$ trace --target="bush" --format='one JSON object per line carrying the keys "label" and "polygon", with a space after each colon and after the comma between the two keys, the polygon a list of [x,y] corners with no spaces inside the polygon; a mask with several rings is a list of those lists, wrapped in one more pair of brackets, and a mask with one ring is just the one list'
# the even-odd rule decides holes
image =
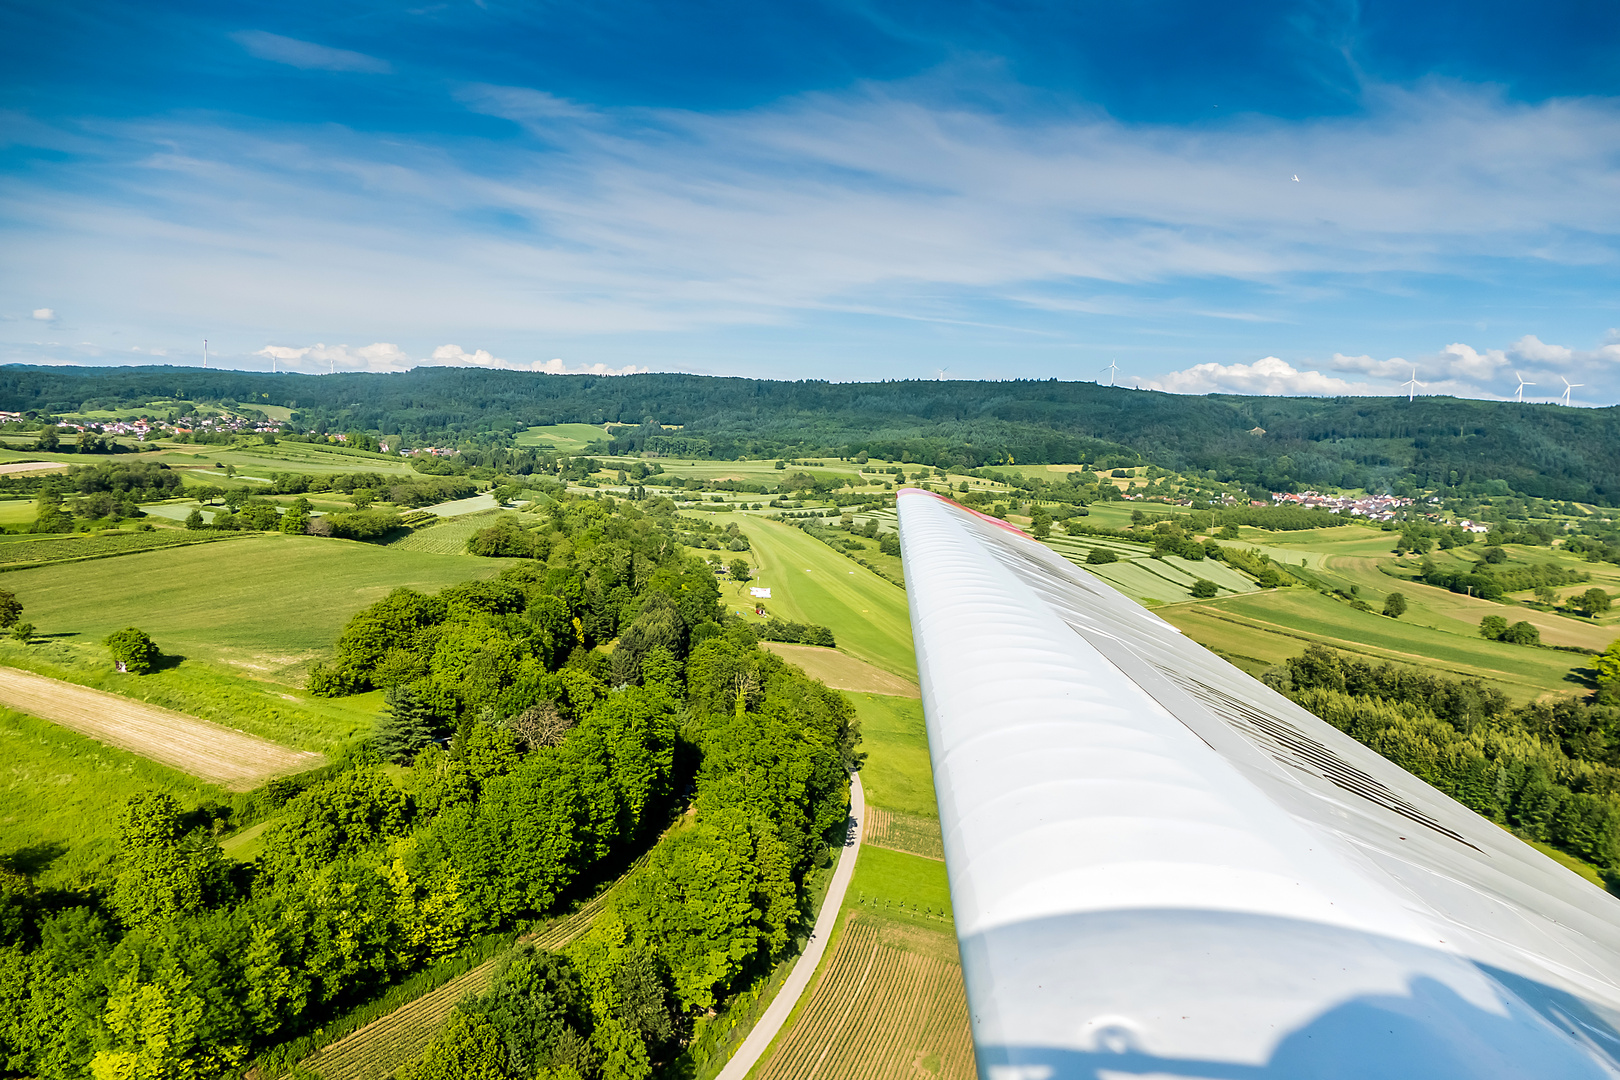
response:
{"label": "bush", "polygon": [[1090,565],[1100,565],[1112,563],[1118,561],[1119,555],[1111,549],[1101,547],[1093,547],[1089,552],[1085,562]]}
{"label": "bush", "polygon": [[1482,637],[1491,640],[1501,640],[1509,627],[1508,621],[1504,617],[1497,615],[1486,615],[1479,624],[1479,632]]}
{"label": "bush", "polygon": [[146,633],[134,627],[128,627],[109,636],[105,642],[119,671],[135,674],[145,674],[152,670],[160,653],[157,647]]}
{"label": "bush", "polygon": [[1387,596],[1381,613],[1389,618],[1400,618],[1407,610],[1407,601],[1403,594],[1398,592],[1392,592]]}
{"label": "bush", "polygon": [[1204,599],[1216,596],[1219,590],[1217,585],[1212,581],[1205,579],[1197,579],[1191,589],[1191,595],[1195,598]]}
{"label": "bush", "polygon": [[901,552],[900,540],[897,533],[885,533],[879,540],[879,551],[886,555],[899,556]]}
{"label": "bush", "polygon": [[316,697],[339,697],[359,692],[360,682],[352,673],[317,662],[310,668],[306,682],[306,689]]}

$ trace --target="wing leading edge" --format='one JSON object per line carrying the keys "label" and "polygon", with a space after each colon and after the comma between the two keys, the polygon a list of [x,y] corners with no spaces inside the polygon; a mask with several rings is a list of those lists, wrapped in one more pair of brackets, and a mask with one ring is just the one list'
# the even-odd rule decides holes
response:
{"label": "wing leading edge", "polygon": [[1060,1080],[1071,1077],[1359,1078],[1620,1077],[1620,905],[1608,895],[1185,638],[1174,628],[1023,534],[930,493],[908,488],[899,497],[903,559],[953,903],[981,1076],[991,1080]]}

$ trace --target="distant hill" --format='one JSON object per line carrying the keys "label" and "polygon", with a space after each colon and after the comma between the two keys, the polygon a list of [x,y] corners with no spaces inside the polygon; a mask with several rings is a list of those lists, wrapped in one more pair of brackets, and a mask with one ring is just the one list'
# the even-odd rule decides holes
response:
{"label": "distant hill", "polygon": [[1148,461],[1179,470],[1213,470],[1219,478],[1270,490],[1330,485],[1385,488],[1450,486],[1615,505],[1620,498],[1620,407],[1584,409],[1446,398],[1286,398],[1219,395],[1192,397],[1068,382],[897,381],[877,383],[792,382],[683,375],[565,376],[458,368],[424,368],[397,374],[277,375],[164,367],[90,368],[0,366],[0,409],[57,413],[175,398],[289,406],[304,428],[379,430],[428,441],[506,442],[525,427],[568,422],[681,425],[678,439],[655,427],[615,433],[612,450],[653,449],[726,458],[860,453],[937,464]]}

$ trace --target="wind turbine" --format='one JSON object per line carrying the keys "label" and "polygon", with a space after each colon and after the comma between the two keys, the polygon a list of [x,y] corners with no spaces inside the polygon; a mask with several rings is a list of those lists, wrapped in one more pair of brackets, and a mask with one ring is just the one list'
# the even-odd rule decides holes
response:
{"label": "wind turbine", "polygon": [[1417,381],[1415,377],[1415,366],[1412,370],[1412,375],[1410,379],[1401,385],[1409,390],[1409,403],[1413,400],[1415,393],[1415,388],[1422,387],[1426,387],[1426,384]]}
{"label": "wind turbine", "polygon": [[204,347],[203,352],[203,360],[202,365],[204,370],[207,370],[208,352],[208,339],[204,338],[203,343]]}
{"label": "wind turbine", "polygon": [[937,370],[936,381],[943,381],[945,376],[948,372],[948,368],[942,368]]}
{"label": "wind turbine", "polygon": [[1562,396],[1564,405],[1569,406],[1571,402],[1571,390],[1582,386],[1585,384],[1573,384],[1569,383],[1566,377],[1559,376],[1564,383],[1566,388]]}
{"label": "wind turbine", "polygon": [[1117,362],[1112,360],[1110,365],[1100,371],[1106,371],[1110,373],[1110,387],[1115,386],[1115,374],[1117,371]]}
{"label": "wind turbine", "polygon": [[1518,381],[1518,386],[1516,392],[1516,402],[1522,403],[1523,399],[1523,390],[1525,386],[1533,386],[1537,384],[1524,381],[1521,374],[1516,371],[1514,373]]}

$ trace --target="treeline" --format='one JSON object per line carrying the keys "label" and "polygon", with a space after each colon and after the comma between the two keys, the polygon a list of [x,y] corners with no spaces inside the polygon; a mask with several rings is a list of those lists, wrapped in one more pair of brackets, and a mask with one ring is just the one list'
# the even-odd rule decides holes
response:
{"label": "treeline", "polygon": [[1407,493],[1436,488],[1462,495],[1523,494],[1612,505],[1620,495],[1620,409],[1575,409],[1435,397],[1404,403],[1385,398],[1192,397],[1053,381],[905,381],[859,384],[773,381],[662,374],[604,378],[425,367],[404,373],[307,376],[159,368],[86,369],[9,366],[0,371],[0,408],[47,413],[74,410],[89,398],[132,404],[169,398],[256,400],[297,409],[299,424],[324,430],[403,433],[416,446],[435,441],[484,450],[510,448],[514,435],[530,426],[567,422],[626,424],[613,443],[622,452],[701,452],[718,459],[860,455],[952,468],[1072,462],[1152,464],[1182,472],[1197,471],[1256,492],[1331,486]]}
{"label": "treeline", "polygon": [[[261,854],[247,865],[225,860],[215,839],[220,810],[185,811],[160,792],[135,796],[122,812],[115,873],[67,891],[39,891],[18,874],[0,874],[0,1070],[41,1078],[226,1076],[269,1048],[309,1033],[411,973],[489,933],[512,933],[620,869],[658,837],[689,790],[693,809],[660,843],[589,937],[562,957],[522,952],[487,995],[447,1031],[524,1030],[526,1042],[504,1041],[479,1076],[641,1078],[677,1054],[692,1018],[771,966],[789,946],[810,905],[803,877],[841,835],[858,730],[847,701],[757,647],[750,629],[718,608],[710,575],[640,511],[580,501],[566,511],[574,553],[429,596],[400,590],[350,621],[321,690],[387,686],[390,705],[372,745],[271,812]],[[617,632],[621,643],[610,659],[592,647]],[[262,1066],[276,1076],[295,1062],[272,1057]],[[391,774],[376,767],[390,758],[408,766]]]}
{"label": "treeline", "polygon": [[1442,568],[1426,557],[1420,568],[1419,579],[1428,584],[1447,589],[1455,593],[1464,593],[1490,600],[1499,600],[1508,593],[1542,587],[1557,587],[1589,580],[1591,574],[1555,563],[1540,563],[1517,567],[1494,565],[1485,560],[1476,561],[1471,567]]}
{"label": "treeline", "polygon": [[1620,872],[1620,709],[1587,704],[1574,698],[1512,707],[1502,693],[1473,680],[1454,680],[1388,664],[1372,664],[1315,645],[1266,676],[1268,682],[1305,708],[1478,813],[1612,872]]}

